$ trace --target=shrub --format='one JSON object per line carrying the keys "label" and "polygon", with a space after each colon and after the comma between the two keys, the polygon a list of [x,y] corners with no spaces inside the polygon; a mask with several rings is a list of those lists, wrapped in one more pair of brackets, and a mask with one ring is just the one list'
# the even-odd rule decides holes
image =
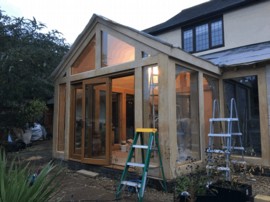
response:
{"label": "shrub", "polygon": [[36,175],[34,183],[33,181],[33,173],[31,173],[31,169],[29,168],[29,164],[25,165],[26,166],[17,165],[15,157],[9,164],[5,154],[2,149],[0,152],[0,202],[43,202],[48,201],[50,197],[53,193],[57,191],[56,189],[59,183],[54,179],[59,176],[60,170],[56,172],[52,172],[56,167],[50,162],[44,166],[37,176]]}

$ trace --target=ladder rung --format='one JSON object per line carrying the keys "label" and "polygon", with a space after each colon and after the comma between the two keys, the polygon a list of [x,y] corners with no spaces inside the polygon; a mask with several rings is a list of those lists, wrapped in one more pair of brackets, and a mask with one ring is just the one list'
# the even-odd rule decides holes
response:
{"label": "ladder rung", "polygon": [[230,171],[230,168],[226,167],[217,167],[217,170],[220,171]]}
{"label": "ladder rung", "polygon": [[232,160],[231,159],[231,163],[236,164],[246,164],[246,161]]}
{"label": "ladder rung", "polygon": [[[231,149],[234,150],[240,150],[244,151],[244,147],[236,147],[232,146]],[[225,149],[229,148],[227,146],[223,146],[224,150]]]}
{"label": "ladder rung", "polygon": [[236,118],[210,118],[209,120],[210,122],[219,121],[237,121],[240,119]]}
{"label": "ladder rung", "polygon": [[209,133],[208,136],[211,137],[231,137],[231,134],[224,133],[226,134],[220,133]]}
{"label": "ladder rung", "polygon": [[215,169],[217,167],[208,165],[207,164],[206,169]]}
{"label": "ladder rung", "polygon": [[137,167],[142,167],[142,169],[145,165],[146,164],[138,163],[128,162],[127,165]]}
{"label": "ladder rung", "polygon": [[207,149],[207,153],[218,153],[222,154],[226,153],[230,153],[231,152],[227,151],[216,149]]}
{"label": "ladder rung", "polygon": [[232,135],[239,136],[243,135],[241,134],[243,133],[232,133]]}
{"label": "ladder rung", "polygon": [[206,168],[207,169],[215,169],[219,171],[230,171],[230,168],[226,167],[221,167],[211,166],[207,165]]}
{"label": "ladder rung", "polygon": [[136,132],[149,132],[147,133],[153,132],[157,132],[157,129],[155,128],[138,128],[137,127]]}
{"label": "ladder rung", "polygon": [[129,181],[122,181],[121,184],[129,186],[136,187],[140,188],[141,187],[141,183]]}
{"label": "ladder rung", "polygon": [[234,150],[239,150],[244,151],[245,150],[244,147],[230,147]]}
{"label": "ladder rung", "polygon": [[[163,180],[162,186],[166,192],[167,188],[166,183],[166,181],[163,168],[158,142],[158,136],[157,129],[155,128],[138,128],[134,131],[136,131],[133,144],[132,143],[132,148],[129,153],[128,156],[125,166],[124,170],[121,177],[121,181],[117,189],[116,195],[116,199],[119,199],[121,193],[123,189],[123,185],[132,186],[132,187],[136,187],[136,191],[139,192],[138,197],[139,201],[143,201],[143,196],[145,189],[148,171],[149,168],[161,168],[161,172]],[[142,171],[142,176],[143,176],[141,181],[137,181],[127,180],[127,176],[129,171],[129,166],[134,167],[139,167],[143,168]],[[144,149],[148,150],[147,151],[146,159],[140,163],[131,162],[131,158],[135,149],[135,148]],[[159,164],[149,165],[150,161],[152,157],[151,153],[153,152],[153,141],[156,141],[155,144],[158,149]],[[144,135],[140,133],[149,133],[148,144],[142,144],[137,143],[139,137],[140,139],[141,137],[141,143],[143,143],[143,139]]]}
{"label": "ladder rung", "polygon": [[131,147],[135,148],[146,149],[148,149],[148,146],[146,145],[134,145]]}

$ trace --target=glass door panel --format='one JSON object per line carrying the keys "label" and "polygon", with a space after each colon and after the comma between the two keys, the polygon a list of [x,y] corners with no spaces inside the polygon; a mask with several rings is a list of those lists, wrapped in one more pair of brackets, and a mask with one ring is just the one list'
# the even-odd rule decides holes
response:
{"label": "glass door panel", "polygon": [[112,143],[112,145],[116,144],[120,144],[121,122],[121,93],[113,92],[112,92],[112,129],[113,133],[112,138],[113,138]]}
{"label": "glass door panel", "polygon": [[109,144],[109,132],[111,127],[109,123],[110,118],[109,95],[110,87],[108,79],[94,79],[89,81],[84,82],[84,100],[83,104],[84,108],[84,114],[85,124],[83,140],[83,161],[85,162],[104,165],[109,163],[110,146]]}
{"label": "glass door panel", "polygon": [[134,95],[130,94],[126,94],[126,137],[127,141],[129,139],[133,139],[134,137]]}
{"label": "glass door panel", "polygon": [[71,158],[78,159],[82,158],[81,157],[82,136],[83,123],[82,112],[82,96],[83,92],[82,85],[80,84],[76,84],[72,86],[72,97],[71,104],[72,108],[71,115],[71,134],[70,138],[71,143],[70,148],[70,154]]}

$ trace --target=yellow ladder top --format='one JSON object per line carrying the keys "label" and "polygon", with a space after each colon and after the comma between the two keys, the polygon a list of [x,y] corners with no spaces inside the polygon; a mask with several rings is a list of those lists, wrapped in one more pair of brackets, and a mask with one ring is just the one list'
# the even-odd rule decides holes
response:
{"label": "yellow ladder top", "polygon": [[155,128],[138,128],[137,127],[136,132],[146,132],[150,133],[151,132],[155,132],[153,133],[157,132],[157,129]]}

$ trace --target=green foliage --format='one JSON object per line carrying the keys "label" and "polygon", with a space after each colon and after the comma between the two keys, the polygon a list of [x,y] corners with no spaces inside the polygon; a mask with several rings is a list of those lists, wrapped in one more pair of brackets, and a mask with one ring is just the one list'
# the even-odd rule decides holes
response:
{"label": "green foliage", "polygon": [[186,169],[188,174],[182,174],[181,176],[177,177],[176,181],[175,190],[177,194],[181,194],[181,192],[186,191],[190,194],[191,198],[192,199],[193,199],[198,195],[204,195],[208,191],[207,186],[208,179],[207,175],[206,170],[201,168],[197,163],[196,165],[196,159],[194,159],[190,157],[189,156],[186,160],[188,163],[186,167]]}
{"label": "green foliage", "polygon": [[190,178],[188,177],[190,176],[184,175],[180,176],[176,179],[176,184],[175,189],[176,193],[179,193],[180,194],[185,191],[189,192],[190,188],[192,184],[192,182]]}
{"label": "green foliage", "polygon": [[15,158],[9,165],[6,157],[4,152],[2,150],[0,153],[0,202],[43,202],[47,201],[50,197],[57,189],[59,182],[57,184],[55,178],[59,175],[60,171],[52,173],[55,168],[50,162],[41,170],[32,186],[30,186],[30,180],[31,172],[28,165],[22,167],[16,164]]}
{"label": "green foliage", "polygon": [[38,100],[34,99],[35,100],[32,100],[24,106],[23,107],[19,112],[20,123],[22,123],[22,124],[27,122],[30,123],[35,121],[35,120],[40,118],[45,110],[47,110],[46,102]]}
{"label": "green foliage", "polygon": [[53,84],[49,77],[52,72],[57,66],[69,48],[61,34],[58,30],[47,31],[45,25],[39,22],[38,23],[34,17],[32,20],[23,18],[10,17],[0,10],[0,101],[0,127],[14,127],[17,123],[18,112],[28,104],[31,100],[35,99],[44,101],[53,96]]}

